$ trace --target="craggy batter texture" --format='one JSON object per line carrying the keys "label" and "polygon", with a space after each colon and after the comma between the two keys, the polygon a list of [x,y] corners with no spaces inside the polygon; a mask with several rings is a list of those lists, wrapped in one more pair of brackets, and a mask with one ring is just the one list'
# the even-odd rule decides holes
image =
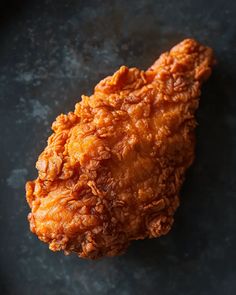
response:
{"label": "craggy batter texture", "polygon": [[58,116],[52,127],[54,133],[49,137],[47,146],[38,159],[36,166],[38,170],[38,179],[26,183],[26,197],[31,210],[29,215],[30,229],[43,241],[49,244],[49,248],[54,251],[64,250],[65,254],[75,252],[81,257],[94,259],[103,256],[113,256],[123,253],[132,240],[157,237],[168,233],[173,223],[173,216],[179,204],[179,194],[184,178],[185,170],[193,163],[195,140],[194,131],[196,124],[194,113],[198,107],[201,83],[209,77],[214,60],[212,50],[188,38],[176,46],[169,52],[165,53],[146,71],[122,66],[117,72],[101,81],[94,89],[94,94],[90,96],[82,96],[82,101],[76,104],[74,112]]}

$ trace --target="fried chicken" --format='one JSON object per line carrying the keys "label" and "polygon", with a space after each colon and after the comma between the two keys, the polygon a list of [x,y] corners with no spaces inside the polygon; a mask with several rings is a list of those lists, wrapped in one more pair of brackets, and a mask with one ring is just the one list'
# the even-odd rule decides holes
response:
{"label": "fried chicken", "polygon": [[47,146],[37,160],[38,179],[26,183],[26,197],[32,212],[28,216],[31,231],[37,235],[39,239],[49,244],[49,248],[54,251],[64,250],[65,254],[75,252],[81,257],[93,259],[104,256],[113,256],[123,253],[132,240],[157,237],[167,234],[173,223],[173,216],[179,204],[179,195],[186,169],[193,163],[195,142],[194,131],[196,124],[194,113],[198,107],[201,84],[210,76],[212,66],[214,62],[212,50],[188,38],[176,46],[169,52],[163,54],[147,71],[121,66],[117,72],[98,83],[91,97],[82,96],[82,101],[76,104],[74,112],[58,116],[52,126],[53,134],[49,137]]}

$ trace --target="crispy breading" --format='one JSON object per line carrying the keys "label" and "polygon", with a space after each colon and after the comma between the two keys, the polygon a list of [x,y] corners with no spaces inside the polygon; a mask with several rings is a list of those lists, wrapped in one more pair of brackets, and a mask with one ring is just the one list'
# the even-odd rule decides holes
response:
{"label": "crispy breading", "polygon": [[185,170],[193,163],[195,141],[194,132],[196,121],[194,115],[199,103],[201,83],[209,77],[214,60],[212,50],[188,38],[176,46],[169,52],[165,53],[146,71],[123,66],[112,76],[107,77],[95,87],[94,94],[90,96],[82,96],[82,101],[76,104],[74,112],[58,116],[52,127],[54,133],[49,137],[47,146],[38,159],[36,166],[38,170],[38,179],[26,183],[26,197],[31,210],[29,215],[30,229],[43,241],[49,243],[49,248],[54,251],[63,250],[67,253],[76,252],[79,256],[93,259],[103,256],[114,256],[124,252],[131,240],[157,237],[168,233],[173,223],[173,216],[179,204],[179,194],[184,178]]}

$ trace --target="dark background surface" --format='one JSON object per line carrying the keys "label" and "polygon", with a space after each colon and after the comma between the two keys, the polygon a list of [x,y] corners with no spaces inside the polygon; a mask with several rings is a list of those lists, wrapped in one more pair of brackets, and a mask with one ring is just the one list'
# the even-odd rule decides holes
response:
{"label": "dark background surface", "polygon": [[[236,175],[236,49],[235,20],[236,6],[234,1],[164,1],[147,0],[143,1],[64,1],[20,1],[6,6],[6,2],[0,2],[0,35],[0,153],[1,157],[0,182],[1,191],[0,208],[0,294],[51,294],[99,294],[112,294],[116,295],[143,294],[231,295],[236,294]],[[58,114],[71,110],[81,94],[90,94],[96,82],[123,64],[146,68],[163,52],[186,37],[193,37],[214,48],[218,63],[211,78],[203,88],[200,108],[197,115],[199,124],[197,131],[197,154],[195,163],[189,171],[182,193],[181,205],[176,215],[176,222],[170,234],[160,239],[133,242],[126,254],[120,257],[91,261],[81,260],[74,255],[66,257],[61,253],[53,253],[29,231],[27,219],[28,208],[24,194],[25,181],[36,177],[35,162],[50,133],[50,125]]]}

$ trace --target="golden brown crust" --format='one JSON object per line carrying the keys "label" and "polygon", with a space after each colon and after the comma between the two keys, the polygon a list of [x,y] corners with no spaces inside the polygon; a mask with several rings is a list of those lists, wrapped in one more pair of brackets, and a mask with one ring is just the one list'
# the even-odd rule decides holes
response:
{"label": "golden brown crust", "polygon": [[176,46],[169,52],[163,54],[146,72],[135,68],[122,67],[112,76],[106,78],[97,85],[92,96],[83,96],[82,101],[76,104],[74,112],[58,116],[52,127],[54,133],[49,137],[47,146],[40,156],[36,164],[39,174],[37,179],[26,184],[26,195],[31,211],[29,218],[31,230],[54,251],[63,250],[67,253],[76,252],[80,257],[93,258],[118,255],[124,251],[131,240],[157,237],[167,233],[171,228],[174,213],[179,204],[179,192],[184,179],[184,173],[194,159],[194,129],[196,125],[194,113],[198,106],[201,83],[209,77],[213,61],[212,50],[199,44],[193,40],[187,39]]}

